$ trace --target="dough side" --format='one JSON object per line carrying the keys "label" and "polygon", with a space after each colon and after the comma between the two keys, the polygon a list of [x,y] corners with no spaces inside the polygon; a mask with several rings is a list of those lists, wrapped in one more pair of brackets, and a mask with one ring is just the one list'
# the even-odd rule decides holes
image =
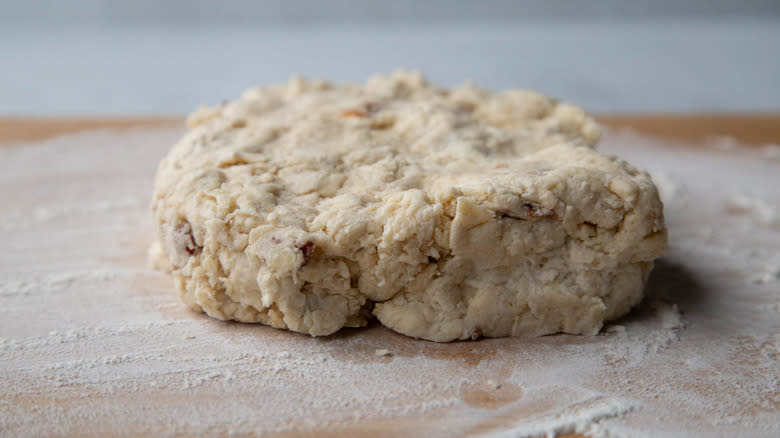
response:
{"label": "dough side", "polygon": [[596,334],[604,322],[623,315],[639,302],[654,259],[664,252],[666,241],[662,203],[648,174],[615,157],[602,155],[593,150],[600,134],[596,123],[580,109],[530,91],[512,90],[495,93],[468,84],[449,90],[429,85],[420,74],[400,72],[372,78],[363,86],[293,79],[287,84],[249,90],[237,101],[195,112],[188,121],[189,130],[159,165],[152,204],[159,237],[152,250],[157,267],[171,271],[183,302],[216,318],[260,323],[318,336],[365,324],[372,315],[389,328],[409,336],[436,341],[558,333]]}

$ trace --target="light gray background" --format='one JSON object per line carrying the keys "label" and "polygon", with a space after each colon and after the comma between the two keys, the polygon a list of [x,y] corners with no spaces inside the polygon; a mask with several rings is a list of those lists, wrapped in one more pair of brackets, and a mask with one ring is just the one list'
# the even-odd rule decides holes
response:
{"label": "light gray background", "polygon": [[342,81],[360,81],[373,72],[388,72],[397,67],[423,70],[433,81],[450,86],[469,79],[489,88],[531,87],[600,112],[697,111],[780,111],[780,0],[539,1],[489,0],[485,1],[445,0],[413,1],[195,0],[48,0],[26,1],[0,0],[0,115],[169,115],[186,113],[198,105],[237,97],[244,88],[286,80],[293,73]]}

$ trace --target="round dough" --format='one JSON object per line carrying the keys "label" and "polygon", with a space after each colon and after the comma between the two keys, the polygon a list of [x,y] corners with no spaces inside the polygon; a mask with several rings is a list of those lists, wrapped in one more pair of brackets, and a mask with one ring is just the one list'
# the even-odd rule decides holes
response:
{"label": "round dough", "polygon": [[614,157],[601,155],[592,149],[600,136],[596,123],[580,109],[530,91],[512,90],[495,93],[468,85],[448,90],[429,85],[420,74],[400,72],[371,78],[364,87],[293,78],[288,84],[248,90],[240,100],[195,112],[188,121],[189,131],[159,165],[152,205],[158,229],[157,258],[173,275],[184,302],[216,318],[260,323],[318,336],[365,324],[372,315],[389,328],[406,335],[436,341],[557,333],[597,334],[604,321],[621,316],[639,301],[654,258],[661,256],[666,244],[662,205],[649,175]]}

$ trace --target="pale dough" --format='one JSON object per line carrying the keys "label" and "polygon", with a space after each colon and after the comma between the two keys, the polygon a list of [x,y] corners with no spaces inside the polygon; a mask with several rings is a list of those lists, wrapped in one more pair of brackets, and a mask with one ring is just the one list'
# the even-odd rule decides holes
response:
{"label": "pale dough", "polygon": [[597,334],[604,321],[622,316],[639,302],[654,259],[662,254],[667,243],[661,201],[649,175],[616,158],[593,151],[599,135],[597,124],[580,109],[530,91],[512,90],[494,93],[468,84],[448,91],[428,84],[420,74],[399,72],[372,78],[364,85],[339,85],[295,78],[285,85],[248,90],[238,101],[199,110],[189,118],[189,131],[159,165],[152,204],[160,238],[153,251],[159,265],[171,270],[184,303],[217,318],[260,323],[318,336],[365,324],[371,315],[396,332],[435,341],[557,333]]}

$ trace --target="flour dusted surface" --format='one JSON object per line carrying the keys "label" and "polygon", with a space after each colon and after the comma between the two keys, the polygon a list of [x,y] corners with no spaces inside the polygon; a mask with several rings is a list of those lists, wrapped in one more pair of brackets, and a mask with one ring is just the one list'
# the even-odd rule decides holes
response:
{"label": "flour dusted surface", "polygon": [[184,302],[216,318],[261,323],[314,335],[328,335],[344,327],[363,326],[371,313],[384,325],[406,335],[437,341],[556,333],[595,334],[605,321],[621,316],[639,302],[652,263],[665,249],[666,239],[661,202],[649,175],[618,159],[593,152],[599,133],[595,123],[580,109],[530,91],[514,90],[493,93],[467,84],[449,91],[429,84],[418,74],[400,72],[370,79],[364,87],[294,79],[285,85],[249,90],[240,100],[191,115],[188,132],[159,165],[153,203],[160,241],[154,255],[171,269]]}
{"label": "flour dusted surface", "polygon": [[7,251],[0,253],[0,436],[196,435],[215,436],[280,433],[292,436],[320,431],[342,436],[376,435],[451,437],[454,431],[467,435],[520,437],[579,431],[593,437],[734,436],[777,437],[780,342],[778,280],[752,281],[777,265],[780,229],[766,220],[764,205],[780,206],[776,185],[779,162],[742,147],[725,152],[689,145],[672,145],[623,133],[607,133],[602,149],[622,156],[660,176],[671,237],[669,253],[656,264],[647,287],[648,298],[627,317],[606,326],[601,337],[560,335],[537,338],[507,338],[443,344],[414,340],[376,325],[317,339],[253,324],[225,323],[182,308],[167,276],[147,267],[146,246],[154,231],[147,210],[155,162],[182,133],[177,130],[130,133],[93,133],[16,147],[0,145],[0,237]]}

